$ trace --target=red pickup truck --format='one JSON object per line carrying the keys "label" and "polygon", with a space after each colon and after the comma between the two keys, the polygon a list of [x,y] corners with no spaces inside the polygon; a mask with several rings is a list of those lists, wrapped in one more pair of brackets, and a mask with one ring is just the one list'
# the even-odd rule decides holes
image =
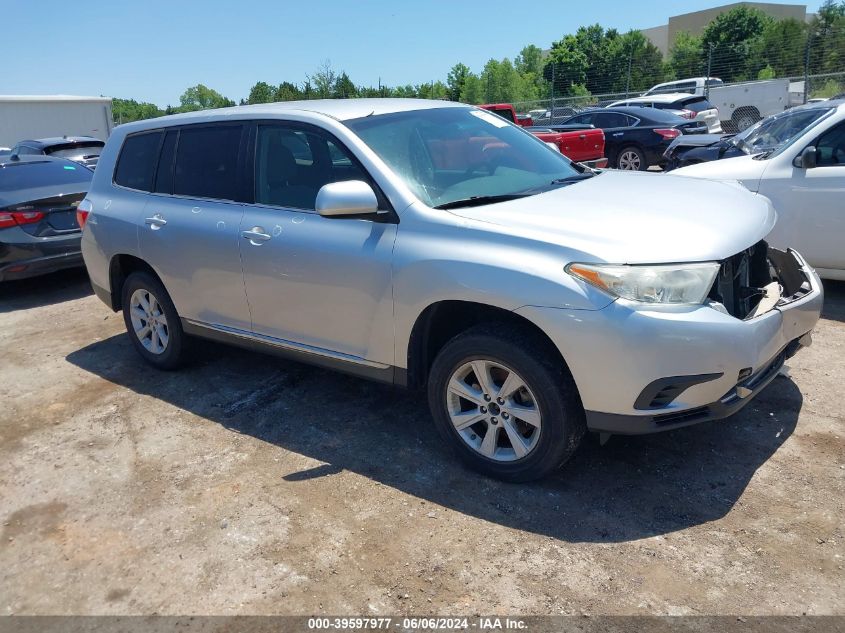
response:
{"label": "red pickup truck", "polygon": [[561,152],[573,161],[581,163],[594,168],[603,168],[607,166],[608,160],[604,155],[605,147],[605,136],[603,130],[582,126],[573,126],[573,131],[558,132],[538,127],[533,127],[533,121],[530,116],[518,115],[511,104],[502,103],[498,104],[485,104],[477,106],[501,116],[507,120],[526,128],[530,132],[545,142],[555,144]]}

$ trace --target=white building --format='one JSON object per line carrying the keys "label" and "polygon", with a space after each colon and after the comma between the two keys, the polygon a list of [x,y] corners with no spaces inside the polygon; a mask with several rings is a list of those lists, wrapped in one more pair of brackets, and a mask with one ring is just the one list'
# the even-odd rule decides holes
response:
{"label": "white building", "polygon": [[111,132],[113,125],[111,98],[62,95],[0,95],[0,146],[11,147],[20,140],[62,136],[91,136],[105,141]]}

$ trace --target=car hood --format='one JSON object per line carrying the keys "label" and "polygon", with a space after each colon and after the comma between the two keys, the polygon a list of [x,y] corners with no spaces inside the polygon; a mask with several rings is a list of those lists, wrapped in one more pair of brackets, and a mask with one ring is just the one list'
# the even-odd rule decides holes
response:
{"label": "car hood", "polygon": [[598,176],[537,195],[497,204],[456,209],[451,212],[464,218],[495,225],[507,233],[560,246],[570,251],[570,261],[600,261],[616,263],[665,263],[722,260],[747,248],[765,237],[775,224],[776,214],[767,198],[753,195],[736,183],[723,183],[645,173],[628,173],[608,171]]}
{"label": "car hood", "polygon": [[759,160],[749,155],[743,155],[738,157],[726,158],[721,160],[701,163],[680,168],[667,173],[667,177],[681,176],[720,181],[738,181],[751,191],[756,193],[759,189],[760,180],[769,164],[769,160]]}

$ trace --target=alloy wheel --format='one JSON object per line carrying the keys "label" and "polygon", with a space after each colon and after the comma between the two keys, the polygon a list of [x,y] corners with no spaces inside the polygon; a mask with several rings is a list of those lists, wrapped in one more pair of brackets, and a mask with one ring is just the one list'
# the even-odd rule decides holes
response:
{"label": "alloy wheel", "polygon": [[169,337],[168,323],[162,307],[156,297],[149,290],[139,289],[132,293],[130,300],[130,316],[133,329],[136,336],[145,349],[151,353],[158,355],[164,353],[167,348]]}
{"label": "alloy wheel", "polygon": [[633,170],[638,171],[641,167],[641,160],[639,154],[633,151],[626,151],[621,154],[619,160],[619,168],[623,170]]}
{"label": "alloy wheel", "polygon": [[526,457],[537,445],[541,432],[542,418],[537,400],[528,385],[515,371],[501,363],[479,358],[463,364],[454,371],[447,384],[446,405],[452,424],[465,444],[486,458],[500,462],[514,461]]}

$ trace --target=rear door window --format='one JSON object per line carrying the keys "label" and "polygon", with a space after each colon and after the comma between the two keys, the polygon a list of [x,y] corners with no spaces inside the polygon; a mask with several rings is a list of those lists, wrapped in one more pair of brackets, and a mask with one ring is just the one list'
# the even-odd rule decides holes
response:
{"label": "rear door window", "polygon": [[235,200],[239,198],[238,158],[243,125],[220,125],[216,126],[185,127],[181,129],[176,154],[173,192],[178,195],[225,200]]}
{"label": "rear door window", "polygon": [[588,113],[586,114],[582,114],[572,118],[570,121],[572,123],[585,125],[589,125],[593,124],[593,120],[594,114],[592,113]]}
{"label": "rear door window", "polygon": [[593,125],[600,128],[606,128],[627,127],[629,124],[629,120],[627,116],[623,114],[610,112],[600,112],[595,115],[593,121]]}
{"label": "rear door window", "polygon": [[114,183],[129,188],[148,192],[152,190],[153,178],[163,135],[162,131],[135,134],[126,138],[119,156],[114,176]]}

